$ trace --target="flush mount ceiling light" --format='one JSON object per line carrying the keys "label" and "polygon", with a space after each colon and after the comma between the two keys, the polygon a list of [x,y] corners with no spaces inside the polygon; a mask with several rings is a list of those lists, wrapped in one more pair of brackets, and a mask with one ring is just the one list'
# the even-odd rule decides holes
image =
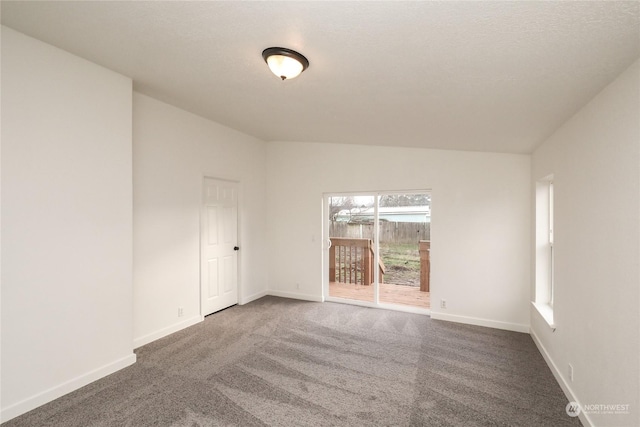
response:
{"label": "flush mount ceiling light", "polygon": [[266,48],[261,54],[272,72],[283,80],[295,78],[306,69],[309,67],[309,61],[303,55],[290,49],[279,47]]}

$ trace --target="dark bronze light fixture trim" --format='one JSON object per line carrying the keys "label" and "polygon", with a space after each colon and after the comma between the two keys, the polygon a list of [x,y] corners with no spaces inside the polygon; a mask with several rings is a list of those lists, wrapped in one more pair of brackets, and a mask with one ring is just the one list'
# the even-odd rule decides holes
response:
{"label": "dark bronze light fixture trim", "polygon": [[[271,47],[266,49],[262,53],[262,57],[269,66],[272,72],[283,80],[293,78],[297,76],[309,67],[309,61],[305,56],[293,50],[281,47]],[[294,61],[298,63],[297,65]]]}

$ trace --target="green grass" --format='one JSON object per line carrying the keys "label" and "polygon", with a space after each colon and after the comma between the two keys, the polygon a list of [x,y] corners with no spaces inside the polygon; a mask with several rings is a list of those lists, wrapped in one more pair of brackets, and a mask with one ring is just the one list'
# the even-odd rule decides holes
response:
{"label": "green grass", "polygon": [[419,286],[420,278],[420,260],[418,243],[411,244],[380,243],[380,255],[386,268],[384,280],[386,283],[405,284]]}

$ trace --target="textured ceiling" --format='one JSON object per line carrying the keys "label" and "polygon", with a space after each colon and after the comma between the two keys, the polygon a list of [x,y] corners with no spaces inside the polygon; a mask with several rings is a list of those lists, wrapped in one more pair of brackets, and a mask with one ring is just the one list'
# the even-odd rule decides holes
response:
{"label": "textured ceiling", "polygon": [[[133,78],[135,90],[265,140],[333,142],[520,153],[530,152],[640,55],[640,2],[628,2],[485,2],[139,2],[1,2],[3,24]],[[278,45],[298,50],[310,59],[310,68],[295,80],[281,82],[268,69],[261,56],[263,48]]]}

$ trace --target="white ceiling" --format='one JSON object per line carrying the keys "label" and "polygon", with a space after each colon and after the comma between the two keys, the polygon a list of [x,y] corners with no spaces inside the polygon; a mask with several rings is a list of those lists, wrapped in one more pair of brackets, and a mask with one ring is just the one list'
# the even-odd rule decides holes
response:
{"label": "white ceiling", "polygon": [[[640,2],[572,2],[566,1],[530,2],[272,2],[159,2],[18,2],[2,1],[3,24],[133,78],[135,90],[265,140],[331,142],[518,153],[528,153],[640,56]],[[261,56],[263,48],[277,45],[298,50],[310,59],[310,68],[296,79],[282,82],[269,71]]]}

